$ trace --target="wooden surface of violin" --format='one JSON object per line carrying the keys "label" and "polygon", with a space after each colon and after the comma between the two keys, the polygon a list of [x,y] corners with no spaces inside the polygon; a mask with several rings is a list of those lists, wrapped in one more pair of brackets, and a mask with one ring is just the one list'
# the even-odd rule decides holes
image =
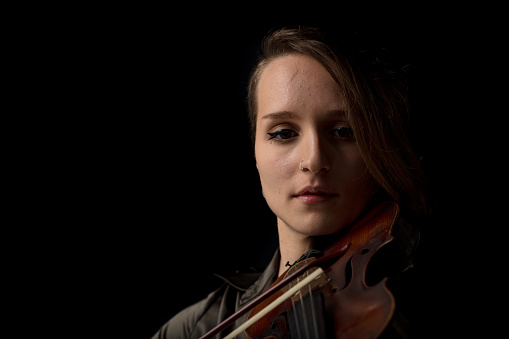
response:
{"label": "wooden surface of violin", "polygon": [[349,251],[325,271],[331,282],[321,291],[324,295],[326,314],[332,314],[335,338],[375,338],[379,336],[388,324],[393,315],[395,304],[393,296],[386,286],[387,277],[372,287],[366,284],[366,270],[371,259],[378,250],[392,240],[391,231],[399,212],[399,207],[394,203],[388,203],[378,206],[356,224],[337,242],[330,248],[326,249],[323,254],[327,255],[335,247],[350,243]]}
{"label": "wooden surface of violin", "polygon": [[[249,338],[287,338],[298,337],[296,331],[304,338],[377,338],[388,324],[394,312],[394,298],[385,285],[386,279],[373,286],[368,286],[365,281],[366,268],[373,255],[384,245],[392,240],[390,233],[399,212],[399,207],[394,203],[386,203],[377,206],[331,245],[323,250],[324,258],[347,245],[348,251],[326,269],[324,274],[302,289],[297,294],[274,309],[266,316],[245,331]],[[317,267],[310,267],[300,276],[252,310],[248,319],[283,293],[299,280],[313,271]],[[310,258],[293,266],[275,282],[275,284],[296,270],[306,265],[312,265],[316,258]],[[296,308],[300,314],[300,319],[294,315]],[[317,314],[323,315],[317,318]]]}
{"label": "wooden surface of violin", "polygon": [[206,334],[202,339],[209,338],[223,330],[241,316],[249,312],[246,323],[233,331],[226,338],[232,338],[243,331],[247,337],[252,339],[323,338],[378,338],[392,319],[395,307],[395,299],[386,286],[387,277],[372,285],[366,284],[366,273],[368,265],[373,257],[380,249],[393,240],[392,230],[399,213],[399,206],[391,201],[376,206],[345,232],[326,237],[319,248],[323,255],[302,260],[293,265],[273,283],[269,289]]}

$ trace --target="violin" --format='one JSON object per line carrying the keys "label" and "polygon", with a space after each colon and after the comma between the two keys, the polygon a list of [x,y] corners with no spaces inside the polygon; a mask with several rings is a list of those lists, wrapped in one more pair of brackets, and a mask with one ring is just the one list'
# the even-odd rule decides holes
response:
{"label": "violin", "polygon": [[247,319],[244,324],[233,330],[225,339],[233,338],[243,332],[251,339],[326,338],[378,338],[389,323],[394,313],[395,307],[394,297],[387,287],[387,276],[372,286],[366,283],[366,270],[375,253],[395,239],[392,232],[399,213],[399,206],[393,202],[386,202],[376,206],[345,232],[340,235],[324,248],[322,257],[306,257],[293,265],[272,284],[270,288],[200,338],[210,338],[231,325],[235,320],[249,312]]}

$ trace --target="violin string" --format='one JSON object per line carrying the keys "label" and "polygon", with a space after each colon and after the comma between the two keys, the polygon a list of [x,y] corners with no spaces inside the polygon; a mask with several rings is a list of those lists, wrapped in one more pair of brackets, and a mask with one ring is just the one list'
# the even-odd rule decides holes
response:
{"label": "violin string", "polygon": [[[302,312],[302,316],[304,320],[305,328],[305,335],[307,339],[311,338],[310,337],[310,334],[308,326],[308,322],[305,320],[309,319],[309,318],[306,313],[306,308],[304,304],[304,300],[301,291],[303,290],[299,290],[300,294],[301,293],[300,297],[300,301]],[[306,276],[309,276],[309,270],[305,272]],[[309,290],[310,285],[308,284],[307,286]]]}
{"label": "violin string", "polygon": [[[314,333],[314,337],[312,338],[318,338],[318,329],[316,315],[315,308],[315,304],[313,298],[313,294],[311,288],[311,284],[312,283],[308,284],[308,293],[310,297],[311,307],[311,316],[313,320]],[[309,275],[308,270],[307,273],[308,277]]]}
{"label": "violin string", "polygon": [[[302,312],[302,316],[304,327],[304,334],[305,338],[318,338],[318,328],[316,316],[315,307],[311,286],[310,282],[307,286],[308,290],[309,300],[311,304],[311,317],[313,322],[314,336],[312,336],[309,328],[308,327],[308,317],[306,309],[308,308],[304,303],[304,301],[302,293],[302,289],[299,289],[299,300]],[[298,319],[296,309],[295,303],[292,297],[292,306],[294,310],[294,314],[295,322],[297,327],[297,331],[299,339],[303,338],[302,337]],[[309,257],[311,253],[310,249],[306,257],[302,256],[299,260],[305,259]],[[309,237],[307,247],[311,249],[311,239]],[[307,278],[309,276],[309,269],[305,273]],[[300,277],[297,278],[297,283],[300,282]]]}
{"label": "violin string", "polygon": [[[302,293],[302,289],[299,289],[299,302],[301,307],[300,307],[302,312],[302,316],[304,320],[303,322],[304,326],[304,332],[307,338],[308,336],[309,338],[309,331],[308,324],[306,320],[308,318],[306,314],[306,307],[305,307]],[[308,277],[309,275],[308,271],[307,270],[306,273]]]}
{"label": "violin string", "polygon": [[[294,311],[294,313],[293,311],[295,323],[296,329],[296,333],[298,337],[298,339],[302,339],[301,335],[301,331],[297,315],[295,303],[293,296],[292,297],[292,307]],[[299,280],[299,277],[296,279]],[[290,285],[291,287],[291,282]]]}
{"label": "violin string", "polygon": [[[307,318],[304,304],[303,300],[302,289],[299,289],[298,294],[299,292],[299,301],[301,308],[303,321],[304,329],[304,333],[307,338],[309,333],[308,325],[306,320]],[[298,279],[300,280],[300,276]]]}
{"label": "violin string", "polygon": [[[306,334],[307,338],[318,338],[318,328],[315,309],[314,298],[312,293],[311,282],[307,285],[310,304],[310,306],[304,308],[304,303],[302,298],[301,297],[302,302],[301,303],[303,310],[303,315],[304,319],[309,319],[309,316],[304,313],[309,312],[309,307],[311,311],[311,318],[313,322],[313,325],[314,335],[311,335],[311,330],[306,327]],[[309,276],[309,271],[310,270],[306,271],[306,276]]]}
{"label": "violin string", "polygon": [[[308,321],[307,321],[309,318],[307,314],[306,315],[306,310],[307,308],[304,303],[304,299],[302,295],[302,290],[299,290],[300,296],[300,301],[302,312],[303,321],[305,325],[305,334],[306,338],[310,338],[310,331],[308,327]],[[307,249],[311,248],[311,238],[308,238]],[[308,295],[311,290],[310,284],[307,285],[308,291]],[[307,278],[309,275],[309,270],[308,269],[305,273]],[[307,258],[311,254],[311,250],[307,254]],[[312,303],[312,297],[310,294],[310,300]]]}
{"label": "violin string", "polygon": [[299,289],[301,289],[319,276],[319,275],[324,273],[322,268],[318,267],[318,269],[305,278],[299,283],[285,292],[274,300],[268,305],[231,332],[223,339],[232,339],[244,331],[277,307],[297,293]]}

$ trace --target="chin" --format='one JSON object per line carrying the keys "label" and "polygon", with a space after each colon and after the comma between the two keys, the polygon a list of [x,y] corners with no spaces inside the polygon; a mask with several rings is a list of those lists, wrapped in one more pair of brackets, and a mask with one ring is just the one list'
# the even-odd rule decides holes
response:
{"label": "chin", "polygon": [[289,227],[300,233],[304,235],[311,236],[325,236],[334,234],[344,229],[348,228],[351,223],[343,218],[325,218],[322,216],[316,217],[301,218],[298,220],[287,220],[290,222],[285,222]]}

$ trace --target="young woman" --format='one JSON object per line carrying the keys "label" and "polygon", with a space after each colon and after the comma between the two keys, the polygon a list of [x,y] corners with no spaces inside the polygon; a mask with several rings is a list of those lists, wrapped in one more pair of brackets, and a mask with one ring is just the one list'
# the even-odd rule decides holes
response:
{"label": "young woman", "polygon": [[[396,202],[400,209],[396,233],[407,235],[400,251],[392,252],[388,260],[377,260],[373,273],[367,272],[368,278],[379,280],[384,277],[391,279],[409,266],[419,235],[412,225],[427,214],[423,173],[409,139],[409,115],[404,82],[400,76],[375,63],[365,63],[350,51],[327,41],[321,32],[314,28],[280,29],[264,39],[262,56],[251,75],[248,91],[248,102],[256,162],[264,197],[277,218],[279,249],[265,271],[256,277],[248,276],[231,279],[205,299],[181,311],[160,329],[153,338],[198,338],[266,290],[306,253],[320,253],[329,238],[337,239],[380,203],[388,201]],[[384,335],[404,337],[409,333],[403,317],[396,310],[384,330]],[[234,322],[232,328],[238,328],[248,317],[247,313]],[[389,267],[400,261],[396,275]],[[246,337],[243,331],[238,337]]]}

